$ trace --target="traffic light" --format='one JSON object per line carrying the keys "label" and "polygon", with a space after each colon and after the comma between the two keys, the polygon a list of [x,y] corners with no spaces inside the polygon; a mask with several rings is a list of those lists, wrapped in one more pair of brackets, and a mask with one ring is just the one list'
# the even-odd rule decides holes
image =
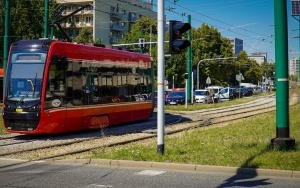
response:
{"label": "traffic light", "polygon": [[180,53],[186,48],[190,46],[190,41],[185,39],[182,39],[182,34],[190,29],[191,29],[191,25],[188,23],[183,23],[179,21],[174,20],[170,20],[169,23],[169,53],[172,54],[176,54]]}

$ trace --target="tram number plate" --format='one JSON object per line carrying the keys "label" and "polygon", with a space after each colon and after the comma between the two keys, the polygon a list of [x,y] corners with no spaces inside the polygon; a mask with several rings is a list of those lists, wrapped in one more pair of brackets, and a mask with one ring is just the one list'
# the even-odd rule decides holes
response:
{"label": "tram number plate", "polygon": [[23,112],[23,109],[22,108],[18,108],[17,107],[16,112],[21,113],[19,112]]}

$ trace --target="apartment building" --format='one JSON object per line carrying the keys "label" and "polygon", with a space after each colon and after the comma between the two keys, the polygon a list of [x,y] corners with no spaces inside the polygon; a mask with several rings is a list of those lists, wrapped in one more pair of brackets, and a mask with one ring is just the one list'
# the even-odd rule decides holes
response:
{"label": "apartment building", "polygon": [[289,75],[299,75],[299,60],[294,58],[290,60],[289,65]]}
{"label": "apartment building", "polygon": [[57,0],[57,4],[62,4],[66,6],[61,16],[67,16],[81,7],[88,4],[92,5],[85,8],[81,11],[75,14],[60,24],[64,30],[69,36],[70,38],[74,38],[79,35],[81,29],[85,27],[89,27],[93,28],[93,40],[101,40],[101,44],[108,45],[118,43],[121,38],[130,30],[132,24],[134,23],[140,18],[144,16],[156,19],[157,13],[153,11],[153,5],[152,0],[145,1],[143,0]]}

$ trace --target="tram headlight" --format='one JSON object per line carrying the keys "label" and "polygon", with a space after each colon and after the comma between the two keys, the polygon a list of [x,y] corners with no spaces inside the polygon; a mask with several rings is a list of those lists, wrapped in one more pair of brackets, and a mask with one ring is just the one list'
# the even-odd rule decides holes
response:
{"label": "tram headlight", "polygon": [[33,105],[35,106],[28,107],[28,111],[35,111],[39,109],[40,107],[40,105]]}
{"label": "tram headlight", "polygon": [[5,104],[4,109],[8,110],[12,110],[12,107],[10,105],[6,105]]}

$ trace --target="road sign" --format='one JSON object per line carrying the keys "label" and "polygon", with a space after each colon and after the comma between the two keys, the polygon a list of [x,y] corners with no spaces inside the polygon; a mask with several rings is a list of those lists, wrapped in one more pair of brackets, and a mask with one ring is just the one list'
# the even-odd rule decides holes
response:
{"label": "road sign", "polygon": [[241,73],[236,75],[236,80],[239,81],[244,80],[244,78],[242,74]]}
{"label": "road sign", "polygon": [[206,80],[206,84],[211,84],[211,80],[209,76],[208,76]]}

